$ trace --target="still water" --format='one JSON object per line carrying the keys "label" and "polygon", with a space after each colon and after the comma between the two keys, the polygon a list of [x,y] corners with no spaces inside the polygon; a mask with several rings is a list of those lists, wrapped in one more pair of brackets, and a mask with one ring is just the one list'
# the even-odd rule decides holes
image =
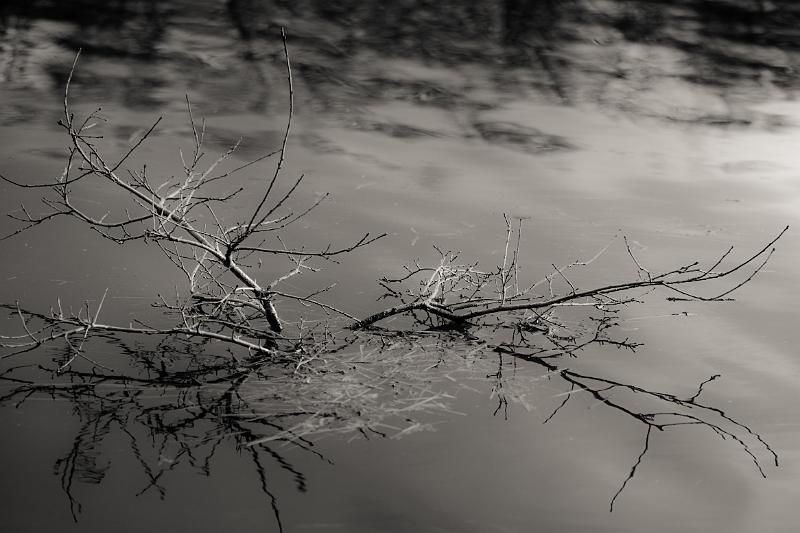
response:
{"label": "still water", "polygon": [[[364,2],[172,1],[58,2],[11,0],[0,6],[0,172],[28,183],[60,175],[67,141],[58,129],[66,76],[78,48],[83,52],[72,85],[73,108],[82,113],[101,108],[106,147],[121,154],[161,115],[161,125],[133,163],[169,177],[181,171],[180,151],[192,146],[184,95],[207,121],[207,151],[220,153],[242,137],[236,160],[244,162],[279,146],[287,116],[287,88],[279,28],[286,27],[294,77],[295,120],[288,148],[287,175],[307,175],[296,201],[304,205],[328,191],[333,196],[290,237],[309,246],[347,242],[366,231],[393,235],[317,273],[308,287],[338,283],[328,300],[359,317],[383,308],[376,280],[416,258],[436,261],[435,244],[491,266],[503,261],[504,215],[526,218],[521,264],[532,280],[548,274],[555,265],[591,257],[621,230],[628,236],[640,262],[657,271],[717,257],[733,244],[741,258],[770,240],[787,224],[797,226],[800,203],[800,103],[800,11],[793,1],[646,1]],[[752,446],[766,478],[737,444],[698,426],[655,433],[638,471],[609,513],[609,504],[642,451],[646,427],[589,396],[578,394],[544,425],[571,389],[539,367],[479,353],[474,345],[424,338],[408,349],[455,357],[431,372],[429,385],[442,404],[420,415],[419,426],[398,426],[385,437],[337,432],[290,444],[278,439],[261,448],[246,446],[258,435],[230,418],[229,397],[213,387],[191,392],[119,385],[21,397],[8,379],[0,384],[2,531],[353,531],[597,532],[646,531],[782,532],[797,531],[800,469],[800,367],[791,330],[800,320],[796,267],[800,262],[800,243],[791,229],[766,269],[727,303],[666,302],[662,293],[626,308],[619,320],[622,334],[644,344],[634,353],[601,346],[587,348],[568,368],[689,398],[712,374],[723,376],[704,386],[703,399],[761,435],[781,459],[779,468],[759,445]],[[44,311],[58,299],[74,307],[110,288],[104,312],[106,321],[159,320],[148,305],[156,294],[169,293],[180,279],[155,249],[103,242],[67,220],[1,242],[0,299]],[[637,274],[619,240],[583,275],[582,284],[599,285]],[[166,350],[154,340],[116,338],[94,344],[95,357],[125,360],[126,354]],[[114,192],[86,187],[75,192],[87,205],[114,206],[122,201]],[[38,197],[2,183],[0,206],[5,213]],[[47,363],[56,351],[44,349],[0,362],[4,377],[14,365]],[[272,170],[268,162],[240,175],[241,186],[257,186]],[[273,384],[246,383],[251,399]],[[232,214],[248,206],[246,197],[229,205]],[[514,375],[498,389],[500,371]],[[15,227],[5,219],[2,234]]]}

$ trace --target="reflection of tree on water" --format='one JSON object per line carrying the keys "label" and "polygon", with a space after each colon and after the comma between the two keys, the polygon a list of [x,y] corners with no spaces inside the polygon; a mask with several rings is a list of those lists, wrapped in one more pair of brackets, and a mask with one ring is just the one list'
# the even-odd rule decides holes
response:
{"label": "reflection of tree on water", "polygon": [[562,27],[561,18],[576,7],[570,2],[551,0],[532,1],[528,0],[507,0],[502,4],[503,19],[502,38],[505,54],[505,60],[513,67],[539,71],[546,82],[543,89],[552,91],[562,103],[570,103],[570,97],[567,90],[568,81],[563,78],[565,67],[564,60],[554,53],[565,40],[571,39],[568,30]]}
{"label": "reflection of tree on water", "polygon": [[[383,62],[410,59],[426,66],[456,68],[467,65],[486,66],[501,96],[533,89],[538,95],[571,105],[598,104],[613,110],[693,124],[748,125],[760,120],[745,104],[771,97],[771,90],[790,90],[796,81],[798,44],[789,21],[799,18],[800,12],[792,2],[705,2],[690,0],[679,2],[555,2],[548,0],[509,0],[502,2],[421,2],[391,4],[348,2],[333,9],[325,2],[292,3],[239,0],[228,2],[228,13],[242,39],[254,48],[281,23],[287,25],[293,46],[299,50],[295,64],[299,86],[309,93],[307,104],[343,118],[349,125],[390,134],[403,129],[384,124],[379,128],[357,119],[365,105],[395,100],[447,109],[480,109],[487,102],[474,100],[467,85],[452,85],[409,73],[399,76],[383,72]],[[365,53],[370,66],[363,64]]]}
{"label": "reflection of tree on water", "polygon": [[[166,496],[169,478],[186,469],[198,475],[211,476],[216,452],[221,448],[233,446],[245,461],[251,462],[259,484],[280,527],[277,498],[271,491],[265,464],[270,461],[292,475],[297,491],[305,491],[306,479],[271,443],[247,444],[263,434],[256,429],[283,431],[282,420],[290,418],[296,413],[275,413],[244,422],[240,417],[247,404],[238,394],[250,374],[211,360],[200,361],[193,356],[195,367],[178,370],[168,369],[167,361],[184,354],[164,343],[150,351],[120,344],[121,351],[134,359],[144,370],[128,374],[71,370],[63,374],[62,379],[46,384],[34,382],[29,368],[18,367],[6,370],[0,379],[17,387],[1,397],[0,401],[21,404],[31,397],[44,395],[53,399],[71,402],[81,426],[69,451],[55,463],[55,472],[68,499],[73,518],[77,521],[82,507],[76,494],[80,483],[101,484],[112,465],[109,459],[103,459],[104,445],[113,446],[119,438],[127,442],[128,451],[136,460],[144,477],[132,482],[136,497],[155,490],[163,500]],[[292,441],[296,447],[317,455],[304,437],[299,436]],[[10,377],[20,372],[29,378]]]}
{"label": "reflection of tree on water", "polygon": [[207,355],[214,351],[170,338],[149,349],[109,338],[131,367],[126,371],[67,369],[56,382],[42,383],[41,372],[52,373],[56,368],[26,365],[6,369],[0,377],[10,388],[0,402],[21,404],[33,396],[71,401],[82,424],[69,451],[54,465],[76,521],[81,508],[77,494],[79,483],[101,484],[113,464],[102,456],[105,442],[113,435],[123,439],[141,469],[135,495],[156,491],[162,499],[167,495],[169,479],[184,470],[210,477],[219,450],[233,447],[252,468],[280,529],[279,497],[274,490],[268,462],[290,474],[298,491],[306,490],[306,478],[279,450],[287,443],[325,460],[314,448],[314,441],[329,433],[392,437],[404,436],[428,428],[450,410],[454,394],[463,389],[490,391],[490,412],[507,417],[510,403],[530,407],[535,392],[559,384],[562,394],[546,393],[551,406],[542,422],[551,421],[573,397],[586,392],[594,401],[646,427],[642,448],[611,500],[611,508],[635,475],[656,433],[682,426],[700,426],[739,446],[753,461],[759,474],[765,475],[760,457],[765,454],[777,463],[777,455],[756,432],[700,398],[704,387],[720,376],[713,376],[698,385],[693,396],[681,397],[580,369],[578,355],[587,348],[602,346],[633,351],[640,345],[628,339],[615,338],[616,320],[612,313],[584,319],[580,325],[570,327],[549,316],[549,329],[523,322],[510,326],[499,324],[483,339],[468,333],[434,331],[362,333],[334,342],[313,355],[278,368],[271,362],[245,363],[226,356]]}
{"label": "reflection of tree on water", "polygon": [[[11,57],[6,63],[19,66],[19,71],[4,76],[10,83],[25,84],[43,74],[53,87],[63,85],[63,71],[59,66],[59,50],[70,56],[80,48],[88,55],[112,62],[116,68],[126,60],[150,64],[159,57],[173,13],[164,3],[153,0],[121,0],[99,3],[85,0],[57,1],[12,1],[0,4],[0,42],[8,40],[11,47],[7,52]],[[161,103],[154,93],[164,86],[163,80],[154,75],[151,64],[149,69],[102,69],[85,82],[88,89],[97,91],[105,97],[111,94],[131,108],[142,107],[151,108]],[[54,20],[59,24],[49,28],[31,21]],[[27,31],[9,32],[10,28],[22,26],[24,21]],[[43,42],[42,34],[52,39],[51,43]],[[30,52],[39,48],[35,55]]]}
{"label": "reflection of tree on water", "polygon": [[74,33],[58,34],[57,43],[69,50],[83,48],[85,52],[103,56],[145,59],[154,59],[158,52],[158,47],[165,38],[164,33],[169,22],[170,10],[164,8],[163,3],[155,0],[121,0],[99,3],[90,0],[52,1],[19,1],[9,0],[0,5],[0,20],[4,21],[3,25],[31,19],[47,19],[73,24]]}
{"label": "reflection of tree on water", "polygon": [[[799,7],[792,0],[759,1],[747,0],[719,1],[685,0],[677,2],[615,1],[600,4],[573,1],[535,0],[505,0],[501,2],[423,1],[392,3],[348,1],[333,3],[321,1],[288,2],[277,0],[228,0],[224,12],[244,42],[256,40],[281,25],[296,19],[297,35],[310,42],[315,41],[332,56],[344,57],[362,48],[372,48],[390,57],[426,57],[448,63],[455,60],[487,61],[496,58],[492,43],[501,43],[511,55],[523,54],[533,45],[555,51],[571,41],[582,39],[580,24],[606,26],[617,29],[626,40],[656,42],[669,46],[689,46],[680,37],[680,30],[699,24],[698,37],[796,50],[800,45],[793,33],[800,15]],[[159,2],[143,0],[96,3],[84,0],[57,2],[47,0],[11,1],[0,6],[0,19],[7,25],[11,19],[49,19],[75,23],[81,30],[73,37],[81,42],[61,41],[73,48],[81,45],[88,52],[97,33],[96,53],[128,57],[158,57],[160,44],[168,37],[164,31],[178,22],[172,18],[176,13],[191,18],[206,19],[223,14],[215,3],[192,2],[190,10],[179,2]],[[740,50],[728,49],[728,57],[744,66],[759,64],[759,58],[740,57]],[[697,53],[722,58],[700,40],[691,49]],[[312,34],[302,31],[305,25],[327,24],[328,33]]]}
{"label": "reflection of tree on water", "polygon": [[[130,106],[159,106],[160,80],[152,75],[153,62],[168,62],[174,70],[189,66],[202,75],[235,90],[238,99],[224,104],[261,113],[266,111],[280,66],[280,54],[272,47],[278,26],[286,26],[296,55],[295,73],[307,107],[351,119],[366,105],[399,99],[441,108],[478,106],[463,87],[454,87],[408,73],[390,80],[380,70],[387,60],[411,60],[437,68],[474,64],[488,68],[501,94],[531,89],[571,105],[599,104],[618,110],[692,123],[747,125],[753,122],[752,112],[738,105],[744,89],[745,101],[767,97],[770,90],[789,91],[796,85],[800,44],[793,31],[800,19],[798,3],[787,0],[767,2],[749,0],[657,2],[631,1],[592,2],[540,0],[508,0],[492,2],[349,2],[230,0],[223,6],[215,2],[194,2],[188,7],[179,2],[125,1],[98,4],[84,1],[60,2],[33,0],[26,2],[4,2],[0,9],[1,40],[11,45],[4,51],[6,78],[26,69],[26,42],[40,38],[31,20],[46,19],[70,23],[50,38],[67,55],[82,47],[88,57],[135,60],[127,77],[103,72],[102,91],[118,91]],[[650,99],[667,100],[681,92],[702,93],[695,109],[673,110],[688,103],[657,102],[663,107],[650,108]],[[192,49],[196,40],[207,37],[214,42],[228,35],[218,46],[225,49],[224,65],[212,57],[218,50]],[[45,66],[56,88],[62,87],[61,68]],[[60,66],[61,57],[45,59]]]}

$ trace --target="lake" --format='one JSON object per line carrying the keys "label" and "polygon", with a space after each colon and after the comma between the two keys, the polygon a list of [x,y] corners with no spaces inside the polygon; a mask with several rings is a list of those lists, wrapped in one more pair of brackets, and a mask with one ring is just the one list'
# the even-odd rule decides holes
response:
{"label": "lake", "polygon": [[[507,219],[523,221],[519,276],[532,282],[552,273],[555,266],[602,256],[569,276],[583,288],[641,278],[629,252],[650,272],[666,271],[697,261],[710,266],[732,245],[730,261],[745,260],[790,225],[769,263],[728,302],[668,301],[666,291],[641,292],[615,316],[615,337],[642,344],[634,351],[598,342],[558,360],[559,370],[496,349],[499,334],[488,328],[472,336],[424,332],[380,338],[352,337],[328,357],[339,373],[304,378],[274,370],[194,384],[193,365],[227,355],[223,348],[160,338],[106,335],[89,343],[87,356],[142,380],[99,380],[87,363],[66,376],[52,372],[65,350],[55,345],[0,360],[0,495],[3,531],[317,531],[790,532],[798,528],[800,491],[800,367],[791,331],[797,323],[800,193],[800,34],[800,6],[788,1],[514,0],[498,2],[145,1],[5,1],[0,10],[0,174],[25,183],[42,183],[63,173],[69,139],[59,127],[68,72],[81,49],[70,91],[72,109],[81,116],[98,109],[104,149],[120,156],[163,116],[128,164],[164,179],[183,173],[182,157],[193,148],[186,96],[198,123],[204,116],[206,163],[242,139],[229,164],[234,167],[281,147],[290,98],[280,28],[285,28],[292,67],[294,114],[281,190],[305,176],[291,200],[299,211],[328,193],[332,196],[285,233],[287,245],[312,248],[350,245],[366,232],[389,236],[289,282],[287,290],[309,292],[335,284],[322,299],[359,318],[387,307],[378,278],[402,276],[404,264],[438,264],[437,246],[490,270],[504,261]],[[0,302],[45,312],[53,306],[94,308],[108,288],[102,316],[107,323],[170,323],[150,302],[175,292],[182,275],[151,242],[110,243],[72,219],[59,218],[0,242]],[[661,411],[664,399],[615,385],[600,399],[565,379],[577,375],[602,390],[610,381],[689,400],[702,388],[701,400],[720,431],[700,424],[649,431],[645,423],[613,406]],[[100,214],[125,205],[125,196],[113,188],[81,182],[72,191],[79,204]],[[38,211],[41,192],[0,182],[0,209]],[[276,163],[269,158],[237,173],[234,186],[260,191]],[[289,327],[324,320],[323,312],[285,304]],[[252,208],[255,197],[249,191],[225,203],[220,215],[233,219]],[[585,331],[590,320],[576,310],[560,313],[558,322]],[[343,411],[298,423],[319,405],[341,404]],[[182,368],[181,380],[152,382],[166,364]],[[290,266],[270,263],[258,271],[266,280],[279,276]],[[20,332],[19,317],[9,312],[0,332]],[[4,217],[0,236],[20,227]],[[697,291],[709,297],[730,282]],[[370,429],[368,417],[391,414]]]}

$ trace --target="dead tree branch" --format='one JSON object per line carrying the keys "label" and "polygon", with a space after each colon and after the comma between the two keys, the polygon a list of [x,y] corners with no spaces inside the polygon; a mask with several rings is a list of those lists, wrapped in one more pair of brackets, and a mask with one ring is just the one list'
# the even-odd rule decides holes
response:
{"label": "dead tree branch", "polygon": [[[206,124],[196,122],[191,102],[187,95],[186,104],[193,145],[189,153],[180,152],[183,173],[176,177],[152,177],[145,164],[141,169],[125,168],[135,154],[152,136],[162,120],[161,116],[118,158],[112,159],[101,145],[102,135],[91,135],[89,131],[105,122],[97,110],[78,120],[71,109],[71,86],[80,55],[79,51],[69,71],[63,97],[63,116],[59,121],[70,142],[66,164],[60,176],[51,182],[30,184],[0,175],[3,180],[23,189],[47,189],[50,194],[42,199],[45,212],[34,216],[24,204],[9,216],[21,225],[4,238],[14,236],[61,216],[76,219],[103,237],[119,244],[137,240],[155,244],[185,277],[188,289],[174,304],[160,303],[167,311],[179,314],[181,326],[160,331],[165,334],[177,333],[229,341],[259,354],[272,353],[261,341],[276,338],[263,332],[267,329],[279,334],[284,327],[275,304],[275,297],[295,300],[346,316],[351,316],[334,306],[303,295],[292,295],[280,289],[285,277],[262,283],[253,264],[293,262],[300,256],[302,267],[294,270],[293,275],[315,271],[306,263],[313,259],[331,260],[371,244],[385,236],[367,233],[350,244],[340,247],[329,244],[322,249],[286,248],[280,231],[304,219],[327,195],[298,211],[289,206],[304,176],[295,179],[285,192],[276,195],[283,176],[288,142],[294,113],[294,94],[291,65],[286,36],[282,29],[281,33],[288,88],[288,116],[280,148],[226,171],[216,171],[237,151],[238,141],[206,167],[201,167]],[[278,161],[267,179],[254,209],[241,220],[226,220],[215,207],[223,205],[244,189],[240,186],[226,193],[214,193],[208,187],[209,183],[225,180],[260,161],[278,155]],[[127,328],[93,323],[79,317],[39,316],[48,322],[48,336],[43,342],[31,336],[14,348],[32,347],[58,338],[68,343],[74,335],[84,333],[88,337],[92,331],[156,333],[147,328]],[[122,190],[130,205],[119,212],[95,212],[75,203],[73,185],[88,180]],[[61,330],[53,330],[54,321],[61,320]]]}
{"label": "dead tree branch", "polygon": [[[547,310],[562,306],[616,307],[635,301],[626,295],[639,291],[665,289],[680,296],[668,296],[667,300],[712,301],[725,301],[730,294],[752,280],[765,266],[775,250],[774,246],[790,227],[786,226],[780,233],[755,253],[721,270],[716,270],[732,252],[730,248],[704,270],[697,261],[657,274],[643,269],[628,247],[629,253],[639,272],[646,272],[647,276],[638,279],[581,290],[575,287],[565,273],[565,269],[589,264],[608,248],[604,248],[590,261],[577,261],[561,268],[553,265],[554,272],[523,290],[516,289],[511,295],[507,293],[507,281],[518,276],[516,261],[508,265],[506,252],[503,263],[494,274],[478,270],[476,265],[466,265],[458,263],[456,254],[449,252],[442,254],[440,265],[431,269],[416,265],[406,268],[406,274],[398,279],[383,278],[379,282],[388,289],[385,298],[400,300],[399,304],[368,316],[355,324],[355,328],[366,328],[393,316],[424,311],[449,321],[455,325],[465,325],[485,317],[528,311]],[[717,293],[707,296],[697,293],[694,288],[712,281],[727,279],[750,267],[745,278]],[[568,288],[563,294],[553,292],[553,280],[555,276],[563,280]],[[421,290],[401,289],[401,285],[412,280],[419,280]],[[550,294],[542,294],[534,290],[545,282]],[[507,222],[507,249],[512,230]],[[486,290],[495,280],[495,295]],[[433,272],[426,284],[424,276]]]}

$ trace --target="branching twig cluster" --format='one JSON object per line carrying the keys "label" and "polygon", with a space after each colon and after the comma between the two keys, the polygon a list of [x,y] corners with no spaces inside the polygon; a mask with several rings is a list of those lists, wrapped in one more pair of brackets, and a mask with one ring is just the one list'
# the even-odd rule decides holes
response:
{"label": "branching twig cluster", "polygon": [[[703,301],[716,302],[730,300],[729,295],[747,283],[763,269],[775,250],[774,245],[788,230],[788,226],[759,250],[744,259],[727,266],[722,266],[733,250],[732,246],[706,268],[696,261],[659,273],[653,273],[641,266],[625,239],[626,249],[640,273],[638,279],[583,289],[576,286],[567,275],[572,268],[589,265],[608,250],[610,243],[589,260],[578,260],[561,267],[552,264],[553,271],[542,279],[526,286],[521,285],[518,260],[523,220],[513,229],[506,218],[506,243],[503,264],[490,271],[479,270],[477,263],[460,264],[458,253],[439,251],[440,259],[438,266],[426,267],[417,262],[405,267],[405,275],[392,279],[384,277],[380,282],[386,291],[383,297],[398,300],[398,304],[357,321],[356,327],[364,328],[398,315],[413,314],[420,322],[433,325],[429,317],[434,316],[453,326],[467,326],[487,317],[507,317],[515,313],[527,312],[528,326],[546,328],[545,316],[553,310],[562,307],[586,306],[605,311],[621,308],[637,301],[636,294],[655,289],[663,289],[669,292],[668,301]],[[696,287],[731,278],[743,271],[746,277],[709,296],[701,294]],[[516,239],[514,251],[510,259],[508,252],[512,238]],[[557,291],[555,281],[561,281],[566,290]],[[420,319],[420,312],[429,318]]]}
{"label": "branching twig cluster", "polygon": [[[36,216],[24,205],[9,215],[21,226],[5,238],[24,232],[58,217],[73,217],[105,238],[120,244],[138,240],[155,244],[186,279],[186,292],[173,303],[159,302],[163,307],[179,316],[179,326],[167,332],[179,332],[207,338],[225,338],[250,350],[255,355],[273,354],[270,332],[279,333],[284,329],[274,303],[276,298],[295,300],[305,305],[316,305],[327,311],[338,312],[336,308],[314,298],[320,293],[297,295],[280,288],[291,278],[316,269],[312,263],[314,259],[332,259],[367,245],[383,237],[365,234],[349,245],[312,250],[287,245],[280,231],[303,219],[323,201],[325,196],[299,210],[289,208],[290,200],[303,179],[302,175],[292,181],[285,192],[278,194],[278,183],[282,177],[294,107],[291,67],[285,37],[282,33],[288,84],[289,115],[280,148],[228,171],[217,172],[236,150],[238,142],[208,165],[201,166],[208,155],[204,152],[205,120],[197,125],[187,96],[187,110],[192,132],[193,146],[190,154],[181,153],[182,173],[177,177],[152,177],[145,165],[138,169],[126,168],[126,164],[137,149],[151,136],[162,119],[157,119],[141,138],[117,160],[112,160],[100,146],[102,135],[93,135],[94,128],[104,121],[98,110],[81,120],[70,109],[70,87],[79,56],[75,60],[69,73],[64,94],[63,117],[59,122],[70,141],[66,165],[60,176],[51,183],[32,184],[0,175],[3,180],[25,189],[44,189],[50,193],[42,199],[47,212]],[[278,157],[273,173],[266,178],[261,192],[254,195],[259,200],[245,219],[228,221],[219,213],[220,207],[241,194],[245,188],[233,186],[227,193],[215,193],[210,186],[228,183],[236,173],[270,157]],[[130,205],[119,212],[94,213],[80,205],[73,197],[74,186],[93,179],[97,185],[107,184],[124,193]],[[90,329],[81,317],[58,313],[45,318],[78,328],[60,335],[66,342],[77,331],[114,330],[93,320]],[[257,273],[263,261],[285,259],[286,271],[269,282],[257,282]],[[40,345],[40,339],[28,336],[29,347]],[[130,331],[150,333],[150,328],[126,328]]]}

